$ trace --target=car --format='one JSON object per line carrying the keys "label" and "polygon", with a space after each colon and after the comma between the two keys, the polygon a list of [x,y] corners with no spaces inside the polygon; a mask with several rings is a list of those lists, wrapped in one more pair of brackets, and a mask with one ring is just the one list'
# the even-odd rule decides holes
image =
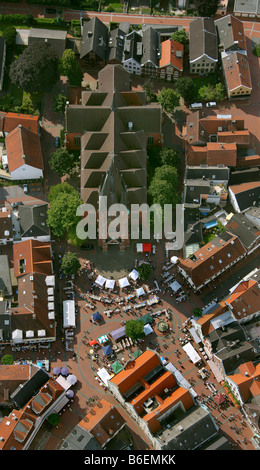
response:
{"label": "car", "polygon": [[209,107],[207,108],[212,107],[216,107],[217,105],[217,103],[215,102],[208,102],[207,104],[206,102],[206,107]]}
{"label": "car", "polygon": [[57,10],[53,8],[46,8],[46,13],[52,14],[56,14]]}
{"label": "car", "polygon": [[60,145],[60,138],[59,137],[55,137],[55,139],[54,144],[57,149]]}
{"label": "car", "polygon": [[203,107],[202,103],[194,103],[190,105],[189,108],[189,109],[193,110],[194,109],[201,109]]}
{"label": "car", "polygon": [[28,188],[27,184],[23,184],[23,190],[26,194],[28,192]]}

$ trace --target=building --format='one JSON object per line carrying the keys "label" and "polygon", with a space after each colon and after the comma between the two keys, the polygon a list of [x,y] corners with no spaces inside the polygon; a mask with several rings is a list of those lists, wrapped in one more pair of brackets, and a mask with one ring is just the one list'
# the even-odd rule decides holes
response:
{"label": "building", "polygon": [[37,42],[44,42],[49,44],[55,51],[58,57],[61,58],[66,48],[66,43],[67,31],[57,30],[51,29],[31,28],[29,32],[28,39],[28,46]]}
{"label": "building", "polygon": [[244,212],[244,213],[246,217],[250,222],[254,224],[254,226],[260,229],[260,205],[259,207],[253,206]]}
{"label": "building", "polygon": [[153,77],[157,77],[159,60],[161,55],[160,46],[160,35],[157,30],[150,26],[146,27],[148,28],[143,29],[142,34],[143,34],[142,39],[142,47],[141,70],[141,74],[146,76]]}
{"label": "building", "polygon": [[[98,210],[99,204],[99,196],[106,196],[108,207],[117,202],[123,202],[128,208],[133,203],[141,204],[147,201],[147,146],[152,145],[161,146],[163,142],[162,131],[162,107],[156,103],[147,105],[145,92],[135,92],[131,90],[129,73],[120,65],[108,65],[99,72],[98,85],[98,91],[88,91],[82,93],[82,105],[67,105],[66,110],[66,145],[68,149],[81,149],[81,198],[83,202],[91,204]],[[108,240],[103,246],[107,248],[108,242],[115,243],[115,240]]]}
{"label": "building", "polygon": [[143,54],[143,47],[142,38],[141,34],[137,33],[135,30],[125,36],[124,46],[124,50],[122,62],[123,67],[131,74],[141,75],[141,61]]}
{"label": "building", "polygon": [[28,115],[19,113],[17,113],[9,112],[5,114],[3,118],[4,122],[3,131],[4,129],[4,135],[7,136],[10,132],[14,130],[20,125],[24,128],[36,134],[41,132],[40,131],[39,116]]}
{"label": "building", "polygon": [[120,64],[122,61],[124,48],[124,44],[125,32],[119,28],[110,31],[109,34],[108,46],[107,63],[116,63]]}
{"label": "building", "polygon": [[166,78],[168,81],[175,80],[181,77],[183,70],[183,59],[184,49],[183,45],[177,42],[172,39],[165,40],[161,44],[161,56],[159,60],[158,73],[158,78]]}
{"label": "building", "polygon": [[184,260],[180,260],[178,264],[178,271],[192,288],[196,292],[197,292],[236,263],[246,255],[246,250],[241,243],[239,239],[228,232],[223,232],[218,236],[195,252],[191,257]]}
{"label": "building", "polygon": [[247,210],[252,207],[258,207],[260,200],[260,184],[257,180],[253,182],[243,183],[229,186],[229,195],[230,201],[236,213],[237,212],[243,212]]}
{"label": "building", "polygon": [[253,221],[251,221],[246,217],[245,213],[240,213],[232,215],[232,216],[226,225],[226,229],[231,233],[239,238],[243,245],[246,248],[248,256],[260,246],[260,229],[255,225]]}
{"label": "building", "polygon": [[242,22],[232,15],[228,15],[214,21],[217,29],[219,42],[219,50],[221,54],[222,67],[228,95],[229,99],[236,98],[241,98],[250,96],[252,90],[252,86],[249,62],[247,56],[247,51],[246,38],[244,32],[244,27]]}
{"label": "building", "polygon": [[5,245],[13,242],[13,228],[11,216],[11,206],[7,204],[0,208],[0,245]]}
{"label": "building", "polygon": [[[6,146],[6,158],[4,166],[6,170],[6,179],[21,180],[38,179],[43,178],[43,162],[40,138],[39,134],[37,134],[19,124],[18,126],[7,135],[5,140]],[[3,162],[3,155],[2,160]]]}
{"label": "building", "polygon": [[4,76],[6,57],[6,41],[1,35],[0,40],[0,91],[1,91],[3,87]]}
{"label": "building", "polygon": [[222,16],[226,15],[227,11],[228,3],[229,0],[220,0],[217,8],[216,15],[217,16]]}
{"label": "building", "polygon": [[14,220],[15,217],[16,223],[16,232],[14,238],[16,241],[19,240],[24,241],[28,239],[36,239],[39,241],[50,242],[50,229],[47,225],[47,214],[48,206],[47,202],[42,204],[22,204],[12,209],[12,215]]}
{"label": "building", "polygon": [[108,28],[97,16],[88,21],[83,21],[83,28],[81,46],[80,54],[80,58],[85,60],[83,61],[88,64],[92,66],[97,66],[101,67],[105,66],[107,58],[108,44],[108,39],[109,35]]}
{"label": "building", "polygon": [[260,18],[260,4],[259,0],[246,0],[248,1],[240,0],[235,0],[233,12],[236,17],[251,18],[249,19],[256,18]]}
{"label": "building", "polygon": [[216,27],[212,18],[199,18],[190,22],[189,40],[190,48],[189,53],[190,73],[203,75],[204,74],[213,73],[216,69],[218,61],[218,44]]}
{"label": "building", "polygon": [[13,403],[11,397],[15,391],[30,379],[39,369],[35,364],[13,364],[11,365],[1,365],[0,368],[1,387],[0,390],[0,404],[2,407],[7,406],[13,406]]}

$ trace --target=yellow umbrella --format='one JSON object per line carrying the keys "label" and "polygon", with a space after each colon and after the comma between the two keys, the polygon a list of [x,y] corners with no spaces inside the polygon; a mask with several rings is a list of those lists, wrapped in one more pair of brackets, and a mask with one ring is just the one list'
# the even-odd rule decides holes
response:
{"label": "yellow umbrella", "polygon": [[95,353],[94,352],[94,350],[92,349],[88,352],[91,354]]}

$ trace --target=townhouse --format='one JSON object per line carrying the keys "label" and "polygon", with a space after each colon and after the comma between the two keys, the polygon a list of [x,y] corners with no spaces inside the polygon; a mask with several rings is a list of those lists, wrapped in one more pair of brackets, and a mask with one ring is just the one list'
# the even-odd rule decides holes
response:
{"label": "townhouse", "polygon": [[230,201],[236,213],[243,212],[253,207],[259,207],[260,199],[260,185],[259,181],[254,181],[252,182],[242,183],[233,185],[232,183],[229,187],[229,195]]}
{"label": "townhouse", "polygon": [[218,62],[218,45],[216,27],[213,19],[209,18],[199,18],[192,21],[191,20],[189,34],[189,57],[190,73],[203,75],[204,74],[213,73],[216,69]]}
{"label": "townhouse", "polygon": [[165,40],[161,44],[161,55],[159,60],[158,71],[158,77],[163,79],[165,78],[169,81],[176,80],[181,77],[183,70],[183,61],[184,49],[183,45],[177,42],[172,39]]}
{"label": "townhouse", "polygon": [[260,18],[260,4],[259,0],[252,0],[248,1],[242,0],[235,0],[233,12],[234,16],[253,19],[254,18]]}

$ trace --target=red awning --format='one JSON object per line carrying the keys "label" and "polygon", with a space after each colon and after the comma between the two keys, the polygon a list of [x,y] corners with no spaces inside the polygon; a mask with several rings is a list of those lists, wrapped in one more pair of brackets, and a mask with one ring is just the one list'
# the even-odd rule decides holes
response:
{"label": "red awning", "polygon": [[89,345],[92,346],[98,343],[97,342],[96,340],[91,340],[93,341],[89,341]]}
{"label": "red awning", "polygon": [[151,243],[143,243],[143,252],[151,252]]}

